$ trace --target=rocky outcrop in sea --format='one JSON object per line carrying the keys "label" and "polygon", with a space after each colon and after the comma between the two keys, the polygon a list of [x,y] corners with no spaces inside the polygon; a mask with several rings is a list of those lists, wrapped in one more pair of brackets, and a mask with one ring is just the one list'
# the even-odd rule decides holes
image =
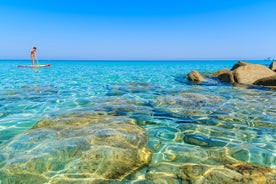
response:
{"label": "rocky outcrop in sea", "polygon": [[251,85],[258,80],[275,75],[276,73],[271,70],[268,68],[262,65],[256,64],[246,64],[242,66],[240,66],[232,71],[232,73],[234,77],[236,83],[241,84]]}
{"label": "rocky outcrop in sea", "polygon": [[[253,64],[241,61],[238,61],[231,69],[231,70],[225,68],[218,71],[213,74],[212,77],[216,77],[219,81],[233,84],[252,85],[259,85],[267,87],[272,87],[273,89],[276,85],[276,63],[275,61],[271,63],[269,68],[263,65],[257,64]],[[192,82],[196,82],[198,83],[204,81],[204,80],[203,76],[200,80],[195,80],[189,76],[191,75],[190,73],[187,75],[187,79]],[[196,71],[192,71],[192,72],[197,74],[197,76],[202,76]]]}
{"label": "rocky outcrop in sea", "polygon": [[276,72],[276,61],[274,61],[270,64],[269,68],[275,72]]}
{"label": "rocky outcrop in sea", "polygon": [[204,81],[204,79],[202,75],[197,71],[194,70],[192,71],[189,73],[188,72],[187,79],[193,82],[200,82]]}

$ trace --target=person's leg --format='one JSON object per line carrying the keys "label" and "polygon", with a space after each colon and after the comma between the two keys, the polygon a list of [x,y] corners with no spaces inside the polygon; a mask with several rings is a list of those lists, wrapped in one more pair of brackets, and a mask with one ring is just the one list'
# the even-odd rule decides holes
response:
{"label": "person's leg", "polygon": [[32,62],[32,66],[34,66],[34,56],[31,56]]}

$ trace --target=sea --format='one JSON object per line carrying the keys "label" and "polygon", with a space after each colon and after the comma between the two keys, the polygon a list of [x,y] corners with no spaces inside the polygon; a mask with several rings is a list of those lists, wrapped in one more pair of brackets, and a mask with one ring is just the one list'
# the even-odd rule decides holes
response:
{"label": "sea", "polygon": [[[144,129],[148,138],[148,148],[153,154],[151,162],[157,163],[165,161],[173,164],[173,158],[165,158],[172,154],[176,157],[181,157],[182,152],[179,150],[185,149],[192,153],[189,159],[177,161],[182,162],[201,163],[201,157],[215,157],[204,153],[211,151],[223,150],[228,153],[231,158],[238,161],[271,168],[276,168],[276,90],[257,86],[234,85],[220,82],[211,74],[223,68],[231,69],[237,60],[149,60],[133,61],[107,60],[96,61],[80,60],[40,60],[39,64],[50,64],[50,67],[40,68],[18,68],[17,65],[29,65],[31,61],[21,60],[0,60],[0,146],[4,147],[18,136],[26,133],[38,122],[46,119],[58,117],[73,113],[88,113],[99,109],[108,113],[112,112],[114,116],[135,119],[138,125]],[[191,70],[197,70],[207,79],[203,82],[198,84],[189,82],[185,77]],[[272,62],[265,60],[245,60],[246,62],[268,66]],[[157,140],[162,147],[155,150],[151,147]],[[118,103],[110,104],[115,99],[119,99],[122,107]],[[131,101],[131,108],[125,101]],[[221,155],[217,153],[218,160]]]}

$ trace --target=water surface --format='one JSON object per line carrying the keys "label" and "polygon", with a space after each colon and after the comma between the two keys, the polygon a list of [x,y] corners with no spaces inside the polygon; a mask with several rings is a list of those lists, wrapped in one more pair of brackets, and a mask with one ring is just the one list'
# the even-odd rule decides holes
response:
{"label": "water surface", "polygon": [[[185,78],[186,74],[192,70],[197,70],[206,76],[223,68],[230,69],[237,61],[225,61],[220,61],[75,61],[40,61],[40,63],[50,63],[52,67],[35,69],[25,68],[17,68],[17,64],[28,64],[28,61],[0,61],[0,143],[4,145],[15,136],[28,130],[39,121],[51,117],[57,117],[72,113],[103,111],[116,116],[134,119],[137,124],[146,130],[148,137],[148,148],[153,152],[152,163],[168,162],[173,163],[195,163],[220,164],[225,156],[239,161],[276,168],[276,105],[275,90],[251,86],[231,85],[219,82],[215,79],[211,78],[199,85],[189,83]],[[248,62],[269,65],[268,61],[250,61]]]}

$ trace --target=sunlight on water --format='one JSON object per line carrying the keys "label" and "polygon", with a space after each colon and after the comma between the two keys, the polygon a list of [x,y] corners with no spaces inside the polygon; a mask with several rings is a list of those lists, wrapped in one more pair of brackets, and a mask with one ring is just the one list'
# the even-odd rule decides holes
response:
{"label": "sunlight on water", "polygon": [[[177,166],[187,163],[217,165],[241,162],[251,163],[261,166],[276,167],[276,105],[275,90],[256,88],[247,88],[243,86],[234,86],[220,83],[213,78],[201,85],[194,85],[185,80],[185,74],[195,69],[206,75],[222,68],[231,68],[236,61],[222,61],[148,62],[103,62],[51,61],[51,67],[33,70],[28,68],[17,68],[17,64],[23,64],[14,61],[10,62],[1,61],[0,66],[2,70],[0,77],[1,82],[0,91],[0,145],[6,149],[15,149],[5,147],[14,137],[21,136],[38,122],[50,118],[62,117],[74,113],[97,113],[117,117],[119,122],[127,118],[144,129],[148,137],[147,146],[152,154],[151,167],[164,172],[162,164],[168,163]],[[139,180],[146,171],[143,167],[136,174],[128,176],[128,180]],[[6,158],[5,152],[0,154],[1,159]]]}

